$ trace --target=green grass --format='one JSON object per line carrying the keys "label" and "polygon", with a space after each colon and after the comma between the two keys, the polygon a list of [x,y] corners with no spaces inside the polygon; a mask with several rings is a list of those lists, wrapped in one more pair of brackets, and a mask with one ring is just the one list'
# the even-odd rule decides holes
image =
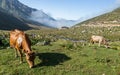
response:
{"label": "green grass", "polygon": [[[20,62],[19,58],[15,58],[14,51],[14,50],[9,48],[9,31],[2,31],[0,32],[0,36],[4,35],[3,34],[7,35],[7,37],[2,39],[3,46],[0,46],[0,75],[120,75],[120,31],[120,27],[104,28],[106,27],[90,27],[82,26],[78,28],[72,28],[65,30],[49,29],[43,30],[45,29],[38,30],[34,30],[24,31],[28,34],[32,42],[32,50],[36,52],[35,67],[35,68],[30,69],[24,57],[24,63],[20,64]],[[105,48],[104,46],[98,47],[98,44],[93,45],[89,46],[89,40],[91,35],[95,34],[93,35],[99,35],[104,36],[108,41],[109,39],[110,48]],[[44,40],[45,41],[51,41],[50,45],[43,45]],[[36,36],[34,37],[30,36],[30,35],[34,33]],[[72,42],[77,40],[78,41],[84,41],[82,42]]]}
{"label": "green grass", "polygon": [[111,49],[107,49],[103,47],[98,47],[94,45],[90,46],[83,46],[76,48],[71,49],[67,49],[63,47],[62,48],[59,44],[53,43],[52,46],[32,46],[32,48],[37,54],[35,61],[35,68],[30,69],[24,58],[24,63],[20,64],[19,62],[19,58],[15,58],[14,55],[14,50],[12,49],[4,49],[0,50],[0,75],[36,75],[103,75],[101,74],[110,75],[115,75],[119,74],[120,70],[120,52],[119,50]]}

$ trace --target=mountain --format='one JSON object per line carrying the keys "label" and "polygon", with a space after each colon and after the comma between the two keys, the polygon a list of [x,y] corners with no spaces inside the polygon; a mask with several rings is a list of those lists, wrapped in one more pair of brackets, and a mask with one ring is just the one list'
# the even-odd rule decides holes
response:
{"label": "mountain", "polygon": [[1,12],[0,17],[1,17],[1,16],[5,18],[1,18],[0,19],[0,23],[1,21],[0,26],[1,26],[0,29],[4,30],[9,29],[10,30],[11,29],[15,29],[16,28],[24,30],[29,29],[36,27],[38,28],[39,27],[44,27],[42,26],[47,27],[49,27],[45,25],[36,21],[34,21],[30,19],[31,15],[31,13],[37,11],[37,9],[34,9],[27,6],[21,3],[17,0],[0,0],[0,14]]}
{"label": "mountain", "polygon": [[24,18],[26,18],[30,16],[33,11],[36,11],[36,9],[31,8],[21,3],[17,0],[0,0],[0,7],[6,11],[6,12],[11,14],[17,17]]}
{"label": "mountain", "polygon": [[[29,23],[26,19],[26,22],[23,17],[27,17],[29,15],[26,13],[26,16],[25,14],[24,16],[25,12],[21,10],[23,10],[22,7],[19,7],[23,5],[21,4],[19,4],[18,0],[0,0],[0,30],[11,30],[17,28],[17,29],[26,30],[31,29],[34,27],[30,27],[27,23]],[[27,12],[27,11],[31,11],[31,9],[23,9]]]}
{"label": "mountain", "polygon": [[[14,4],[19,5],[17,6],[22,8],[19,8],[24,10],[22,12],[20,11],[17,12],[23,13],[26,17],[27,16],[27,19],[32,21],[37,22],[44,25],[41,26],[44,26],[56,28],[63,26],[68,26],[69,27],[75,24],[77,22],[70,20],[64,20],[66,19],[62,20],[64,19],[59,20],[52,17],[44,12],[42,11],[44,10],[40,10],[34,9],[20,3],[20,2],[17,1],[13,4],[16,5]],[[30,13],[28,15],[25,14]],[[17,11],[17,8],[16,9]],[[28,11],[25,11],[26,10]],[[23,17],[24,19],[24,16]]]}
{"label": "mountain", "polygon": [[[36,27],[37,25],[37,29],[40,25],[41,26],[47,27],[52,28],[50,27],[55,28],[63,26],[70,26],[76,23],[75,21],[69,20],[59,20],[55,19],[41,10],[38,10],[27,6],[23,4],[17,0],[0,0],[0,9],[1,15],[0,15],[1,17],[3,13],[4,15],[4,19],[1,18],[0,21],[2,24],[0,25],[4,28],[1,29],[8,29],[13,28],[11,29],[17,28],[21,29],[25,27],[28,29],[32,27]],[[7,14],[10,18],[9,17],[10,20],[7,19],[7,16],[5,18],[5,14],[6,16]],[[15,22],[14,24],[12,23]],[[18,28],[17,26],[18,24]],[[8,23],[5,23],[6,22]]]}
{"label": "mountain", "polygon": [[3,30],[10,30],[14,29],[18,28],[16,29],[27,30],[32,28],[30,27],[23,22],[18,19],[15,17],[6,13],[0,11],[0,29]]}
{"label": "mountain", "polygon": [[97,16],[93,18],[87,20],[77,24],[78,25],[92,25],[90,26],[95,25],[100,25],[104,26],[109,25],[120,25],[120,7],[117,8],[112,11],[99,16]]}

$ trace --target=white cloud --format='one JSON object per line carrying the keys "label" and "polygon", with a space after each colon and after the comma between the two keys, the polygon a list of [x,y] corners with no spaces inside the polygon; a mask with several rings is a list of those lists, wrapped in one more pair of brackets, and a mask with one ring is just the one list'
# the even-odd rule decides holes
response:
{"label": "white cloud", "polygon": [[54,19],[53,16],[52,18],[50,14],[47,14],[42,11],[43,10],[39,10],[37,11],[33,11],[31,14],[31,15],[30,19],[41,23],[46,25],[49,26],[57,28],[59,28],[63,26],[67,26],[70,27],[74,25],[75,23],[76,25],[76,21],[67,20],[61,19],[62,20]]}

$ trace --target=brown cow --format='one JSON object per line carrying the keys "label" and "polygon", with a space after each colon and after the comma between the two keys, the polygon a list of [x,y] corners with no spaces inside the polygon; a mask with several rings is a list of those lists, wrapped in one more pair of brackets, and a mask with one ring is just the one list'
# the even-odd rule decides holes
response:
{"label": "brown cow", "polygon": [[26,56],[26,59],[30,67],[30,68],[34,67],[34,64],[35,54],[31,49],[31,44],[30,40],[27,35],[27,34],[24,33],[24,32],[17,29],[16,29],[10,32],[10,46],[14,48],[15,48],[15,57],[17,57],[19,52],[20,56],[20,63],[24,62],[23,61],[23,56],[22,52],[24,52]]}
{"label": "brown cow", "polygon": [[107,48],[109,47],[107,42],[105,38],[102,36],[92,35],[90,41],[92,44],[96,43],[100,43],[98,45],[100,48],[101,44],[105,45],[106,49]]}

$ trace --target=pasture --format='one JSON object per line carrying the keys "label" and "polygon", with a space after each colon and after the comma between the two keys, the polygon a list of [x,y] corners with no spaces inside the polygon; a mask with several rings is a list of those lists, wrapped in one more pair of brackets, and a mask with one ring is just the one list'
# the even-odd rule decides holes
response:
{"label": "pasture", "polygon": [[[31,69],[29,67],[27,63],[24,56],[24,63],[20,64],[19,62],[19,58],[15,58],[13,49],[9,48],[9,35],[8,35],[9,31],[1,31],[0,35],[6,34],[8,37],[3,39],[2,41],[4,45],[2,46],[0,46],[0,75],[120,75],[120,27],[92,27],[80,26],[82,27],[66,29],[62,30],[54,29],[53,30],[49,29],[44,30],[44,29],[37,30],[33,30],[25,31],[29,36],[32,42],[32,50],[36,52],[35,67]],[[98,47],[98,44],[93,45],[89,45],[89,40],[91,35],[94,35],[92,34],[104,36],[109,41],[110,47],[111,48],[105,48],[104,46]]]}

